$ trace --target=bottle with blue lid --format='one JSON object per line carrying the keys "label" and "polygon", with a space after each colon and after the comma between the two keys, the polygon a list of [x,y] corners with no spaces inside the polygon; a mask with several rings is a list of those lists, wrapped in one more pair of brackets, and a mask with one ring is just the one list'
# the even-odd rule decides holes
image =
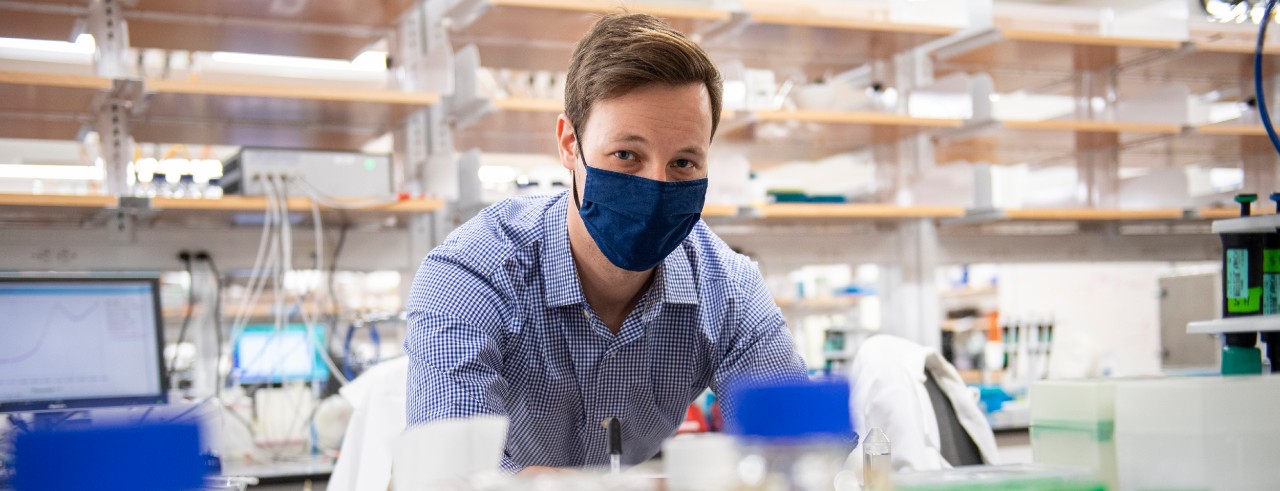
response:
{"label": "bottle with blue lid", "polygon": [[800,381],[780,383],[744,384],[735,390],[735,417],[731,421],[730,431],[739,439],[743,451],[738,474],[743,489],[757,490],[818,491],[857,489],[855,473],[847,466],[847,460],[859,439],[853,427],[850,408],[850,387],[848,381],[834,379],[823,381]]}

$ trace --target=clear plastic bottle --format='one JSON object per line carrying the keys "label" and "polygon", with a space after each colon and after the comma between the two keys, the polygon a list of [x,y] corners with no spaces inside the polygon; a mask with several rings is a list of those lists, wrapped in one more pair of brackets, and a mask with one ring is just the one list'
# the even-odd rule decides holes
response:
{"label": "clear plastic bottle", "polygon": [[152,179],[151,185],[148,191],[148,197],[154,198],[159,197],[168,197],[170,190],[170,186],[166,174],[160,173],[155,173]]}
{"label": "clear plastic bottle", "polygon": [[181,175],[177,185],[173,190],[172,197],[177,198],[197,198],[202,197],[197,193],[193,176],[189,175]]}
{"label": "clear plastic bottle", "polygon": [[205,188],[202,196],[207,199],[220,199],[223,195],[223,188],[221,187],[219,179],[210,179],[208,182],[208,186]]}
{"label": "clear plastic bottle", "polygon": [[842,379],[818,382],[797,382],[742,387],[737,392],[738,417],[735,432],[741,444],[742,456],[738,466],[738,473],[741,489],[766,491],[821,491],[857,489],[856,478],[846,463],[851,452],[857,444],[857,434],[853,431],[850,413],[850,392],[848,383]]}

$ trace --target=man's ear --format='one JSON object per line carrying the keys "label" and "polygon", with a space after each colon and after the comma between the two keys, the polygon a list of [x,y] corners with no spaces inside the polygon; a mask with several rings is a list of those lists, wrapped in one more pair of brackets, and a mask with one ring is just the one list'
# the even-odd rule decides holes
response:
{"label": "man's ear", "polygon": [[578,149],[577,136],[572,123],[565,114],[561,113],[558,117],[557,122],[556,133],[558,153],[563,167],[572,172],[575,168],[578,157]]}

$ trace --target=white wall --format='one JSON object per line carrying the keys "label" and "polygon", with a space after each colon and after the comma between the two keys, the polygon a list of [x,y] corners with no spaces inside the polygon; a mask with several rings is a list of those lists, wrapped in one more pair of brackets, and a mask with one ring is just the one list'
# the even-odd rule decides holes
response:
{"label": "white wall", "polygon": [[1159,298],[1158,278],[1171,272],[1167,263],[1125,263],[1121,264],[1037,264],[1001,266],[999,293],[1001,319],[1035,319],[1050,317],[1056,322],[1055,339],[1050,364],[1050,378],[1096,377],[1108,373],[1113,376],[1127,376],[1159,373],[1160,367]]}

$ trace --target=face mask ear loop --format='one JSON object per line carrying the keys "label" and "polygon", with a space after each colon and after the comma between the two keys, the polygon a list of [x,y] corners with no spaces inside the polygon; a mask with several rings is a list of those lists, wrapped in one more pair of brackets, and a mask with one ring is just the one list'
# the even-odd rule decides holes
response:
{"label": "face mask ear loop", "polygon": [[[571,170],[572,187],[575,205],[578,209],[582,208],[576,183],[576,174],[575,170]],[[579,137],[580,134],[574,126],[575,145],[576,143],[578,151],[577,153],[585,168],[587,164],[586,163],[585,158]]]}

